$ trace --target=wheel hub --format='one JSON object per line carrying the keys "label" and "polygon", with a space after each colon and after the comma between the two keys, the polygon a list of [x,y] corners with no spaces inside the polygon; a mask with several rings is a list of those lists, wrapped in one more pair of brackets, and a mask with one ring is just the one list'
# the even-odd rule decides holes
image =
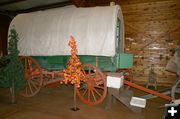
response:
{"label": "wheel hub", "polygon": [[94,81],[92,76],[91,76],[87,78],[89,79],[87,81],[88,89],[92,90],[93,88],[94,90],[95,82],[96,84],[95,79]]}
{"label": "wheel hub", "polygon": [[29,70],[25,71],[25,79],[28,80],[31,78],[31,75],[29,71],[27,71]]}

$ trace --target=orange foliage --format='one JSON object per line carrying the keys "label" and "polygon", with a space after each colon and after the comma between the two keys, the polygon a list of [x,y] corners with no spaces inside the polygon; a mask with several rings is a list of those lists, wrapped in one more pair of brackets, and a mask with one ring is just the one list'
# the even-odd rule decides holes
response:
{"label": "orange foliage", "polygon": [[69,83],[74,84],[76,84],[76,87],[80,87],[80,81],[82,81],[83,80],[85,76],[82,70],[82,66],[80,61],[77,55],[77,51],[78,53],[77,49],[76,42],[73,36],[71,36],[70,39],[69,44],[68,44],[71,48],[71,56],[67,64],[68,64],[67,70],[66,68],[63,72],[64,74],[64,80],[63,80],[65,84]]}

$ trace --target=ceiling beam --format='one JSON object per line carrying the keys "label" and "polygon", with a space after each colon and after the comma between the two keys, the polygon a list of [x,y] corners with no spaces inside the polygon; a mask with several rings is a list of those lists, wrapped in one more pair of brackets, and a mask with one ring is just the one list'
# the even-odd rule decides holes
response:
{"label": "ceiling beam", "polygon": [[76,7],[92,7],[97,5],[93,4],[94,3],[90,1],[92,0],[70,0],[72,1],[75,6],[76,4]]}
{"label": "ceiling beam", "polygon": [[74,4],[70,1],[66,1],[64,2],[60,2],[52,4],[40,6],[34,7],[28,9],[15,11],[17,13],[25,13],[38,11],[43,10],[55,8],[62,7],[69,5],[70,5]]}
{"label": "ceiling beam", "polygon": [[0,10],[0,15],[8,16],[9,18],[13,19],[14,17],[15,15],[16,17],[16,13],[8,11],[4,11]]}
{"label": "ceiling beam", "polygon": [[0,7],[12,4],[22,2],[27,0],[14,0],[12,1],[11,1],[0,3]]}
{"label": "ceiling beam", "polygon": [[76,4],[76,7],[88,7],[88,5],[86,1],[87,0],[70,0],[72,1],[75,6]]}

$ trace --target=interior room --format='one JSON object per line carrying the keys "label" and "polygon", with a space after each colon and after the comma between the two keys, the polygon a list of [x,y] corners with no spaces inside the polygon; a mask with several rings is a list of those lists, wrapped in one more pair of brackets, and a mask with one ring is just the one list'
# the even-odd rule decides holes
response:
{"label": "interior room", "polygon": [[180,115],[180,0],[1,0],[0,3],[0,119],[173,119],[179,119]]}

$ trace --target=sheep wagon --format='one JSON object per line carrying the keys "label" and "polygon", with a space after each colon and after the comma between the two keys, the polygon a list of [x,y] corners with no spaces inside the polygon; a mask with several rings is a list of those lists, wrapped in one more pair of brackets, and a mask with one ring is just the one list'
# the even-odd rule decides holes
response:
{"label": "sheep wagon", "polygon": [[70,56],[70,49],[68,46],[69,39],[71,35],[76,39],[78,51],[79,58],[83,65],[83,68],[87,74],[86,75],[86,80],[80,88],[78,88],[77,93],[81,100],[85,103],[91,105],[95,105],[101,103],[104,99],[106,95],[107,90],[106,83],[106,77],[104,72],[108,71],[114,72],[120,69],[127,69],[132,67],[133,56],[130,54],[123,53],[124,45],[124,23],[122,13],[120,6],[116,5],[116,6],[93,7],[87,8],[77,8],[74,6],[68,6],[66,7],[28,13],[20,14],[15,17],[12,21],[10,25],[9,29],[15,28],[18,34],[19,38],[18,45],[19,55],[22,61],[24,69],[24,76],[26,81],[26,85],[21,93],[24,97],[31,97],[38,93],[42,86],[62,81],[63,77],[63,69],[66,69],[68,60]]}

